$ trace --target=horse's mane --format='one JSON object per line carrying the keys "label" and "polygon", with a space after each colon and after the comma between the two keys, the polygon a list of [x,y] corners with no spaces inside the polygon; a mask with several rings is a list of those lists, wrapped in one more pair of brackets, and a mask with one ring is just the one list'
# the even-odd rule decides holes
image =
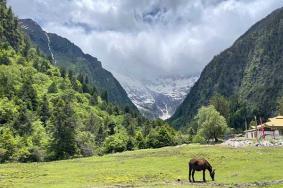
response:
{"label": "horse's mane", "polygon": [[209,172],[210,171],[211,172],[212,171],[212,167],[208,161],[206,160]]}

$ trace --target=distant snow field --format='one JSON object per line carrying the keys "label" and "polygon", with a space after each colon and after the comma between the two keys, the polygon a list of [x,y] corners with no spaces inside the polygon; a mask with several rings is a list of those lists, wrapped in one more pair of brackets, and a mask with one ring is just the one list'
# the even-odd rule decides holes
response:
{"label": "distant snow field", "polygon": [[161,78],[149,81],[140,81],[130,77],[118,74],[114,74],[126,91],[129,97],[132,101],[138,108],[143,115],[147,117],[152,119],[159,118],[164,120],[170,118],[189,92],[191,88],[200,76],[183,77]]}

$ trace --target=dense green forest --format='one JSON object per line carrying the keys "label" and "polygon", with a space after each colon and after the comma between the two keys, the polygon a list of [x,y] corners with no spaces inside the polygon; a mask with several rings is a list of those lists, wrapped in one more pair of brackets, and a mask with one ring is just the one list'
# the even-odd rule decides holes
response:
{"label": "dense green forest", "polygon": [[282,57],[283,45],[283,8],[275,11],[265,18],[254,25],[229,48],[220,54],[214,57],[212,61],[206,66],[198,80],[184,101],[173,116],[169,121],[173,125],[178,128],[193,127],[194,122],[194,118],[201,106],[208,105],[212,100],[217,109],[226,119],[230,127],[240,130],[243,130],[255,117],[259,120],[265,121],[271,116],[275,116],[279,114],[278,104],[283,94],[283,61]]}
{"label": "dense green forest", "polygon": [[87,75],[59,68],[53,65],[51,59],[46,58],[39,49],[33,48],[31,43],[19,27],[18,20],[13,14],[11,9],[6,6],[5,0],[0,0],[0,123],[0,161],[19,161],[23,162],[34,161],[43,161],[65,159],[76,157],[87,156],[144,148],[154,148],[183,143],[188,139],[161,120],[151,121],[144,119],[140,114],[128,107],[122,108],[113,104],[109,101],[107,92],[101,93],[89,82]]}

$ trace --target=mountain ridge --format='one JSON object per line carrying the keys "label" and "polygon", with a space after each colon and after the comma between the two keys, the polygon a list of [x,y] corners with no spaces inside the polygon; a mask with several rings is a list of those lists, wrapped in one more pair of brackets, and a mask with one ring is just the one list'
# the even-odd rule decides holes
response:
{"label": "mountain ridge", "polygon": [[21,19],[20,24],[24,31],[34,44],[39,47],[40,51],[45,55],[52,58],[57,66],[65,68],[65,69],[74,71],[77,75],[81,73],[87,75],[90,83],[95,85],[95,86],[100,92],[107,91],[109,101],[123,108],[127,106],[133,110],[139,112],[135,106],[128,97],[126,92],[115,78],[112,73],[108,71],[103,68],[101,62],[94,57],[89,54],[85,54],[80,48],[66,38],[60,36],[54,33],[48,33],[43,30],[40,25],[31,19]]}
{"label": "mountain ridge", "polygon": [[283,60],[281,57],[283,50],[283,20],[283,7],[276,10],[266,17],[252,26],[252,27],[234,42],[232,46],[213,58],[207,66],[203,70],[199,79],[193,87],[182,104],[179,107],[176,112],[168,121],[176,127],[184,127],[192,120],[198,109],[203,105],[207,105],[211,97],[218,93],[230,99],[235,98],[242,104],[247,112],[243,118],[250,120],[257,116],[266,118],[277,113],[276,104],[278,100],[283,94],[283,88],[281,84],[283,81],[283,66]]}

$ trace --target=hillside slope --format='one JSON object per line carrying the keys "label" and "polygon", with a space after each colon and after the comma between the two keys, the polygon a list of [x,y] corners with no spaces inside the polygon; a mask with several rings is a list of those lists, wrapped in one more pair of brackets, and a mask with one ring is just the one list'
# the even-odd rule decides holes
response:
{"label": "hillside slope", "polygon": [[74,71],[76,75],[83,74],[88,76],[89,82],[95,85],[95,87],[101,91],[107,91],[109,101],[122,107],[129,107],[137,112],[137,108],[135,106],[128,97],[127,94],[120,84],[109,71],[105,70],[102,66],[100,61],[88,54],[83,53],[81,49],[67,39],[51,33],[46,33],[37,23],[30,19],[23,19],[19,21],[21,26],[34,44],[47,56],[52,58],[54,62],[57,66],[65,68],[66,70],[70,70]]}
{"label": "hillside slope", "polygon": [[235,98],[246,106],[245,118],[248,120],[252,119],[255,115],[265,118],[272,115],[276,114],[277,99],[283,95],[283,61],[282,57],[283,49],[283,8],[277,10],[253,26],[230,47],[219,55],[215,56],[211,62],[206,66],[198,80],[184,101],[169,121],[176,127],[182,127],[192,120],[199,107],[206,105],[211,97],[217,93],[222,95],[230,99]]}

